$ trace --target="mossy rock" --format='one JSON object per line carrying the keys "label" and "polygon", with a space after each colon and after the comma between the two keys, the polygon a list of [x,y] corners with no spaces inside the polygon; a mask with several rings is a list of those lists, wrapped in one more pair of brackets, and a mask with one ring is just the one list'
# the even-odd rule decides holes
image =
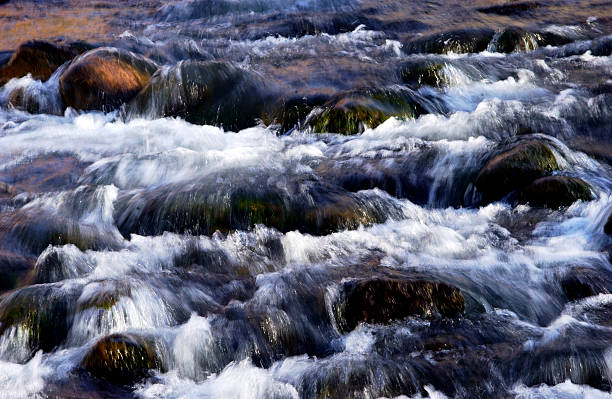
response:
{"label": "mossy rock", "polygon": [[152,343],[145,338],[132,334],[113,334],[102,338],[89,350],[81,363],[81,367],[94,376],[116,384],[129,385],[148,376],[151,370],[162,370],[162,361],[155,351]]}
{"label": "mossy rock", "polygon": [[475,187],[482,195],[482,202],[486,204],[501,199],[511,192],[528,185],[535,180],[559,169],[554,153],[546,144],[536,140],[531,140],[520,143],[512,148],[497,155],[488,161],[474,180]]}
{"label": "mossy rock", "polygon": [[214,176],[205,179],[201,182],[190,186],[188,190],[171,185],[121,198],[116,205],[116,223],[123,235],[128,238],[131,233],[148,235],[161,233],[165,231],[209,235],[216,231],[227,232],[235,230],[249,230],[259,223],[283,232],[298,230],[304,233],[320,235],[384,221],[395,209],[392,204],[380,205],[363,195],[350,193],[337,187],[309,179],[287,178],[280,176],[257,176],[250,179],[237,173],[230,179],[226,176],[224,182],[218,182]]}
{"label": "mossy rock", "polygon": [[450,52],[457,53],[476,53],[486,50],[495,33],[492,29],[483,28],[481,29],[463,29],[439,33],[416,39],[406,44],[405,49],[406,53],[422,53],[445,54]]}
{"label": "mossy rock", "polygon": [[345,283],[343,287],[343,296],[339,305],[337,317],[341,326],[347,331],[353,330],[360,322],[373,323],[387,323],[410,316],[430,318],[439,315],[446,317],[453,317],[464,312],[464,299],[459,289],[443,283],[427,281],[380,278],[369,280],[353,281]]}
{"label": "mossy rock", "polygon": [[400,69],[400,77],[403,82],[412,86],[418,87],[424,85],[435,87],[441,87],[444,83],[444,78],[443,71],[444,65],[441,63],[430,61],[411,61],[403,64]]}
{"label": "mossy rock", "polygon": [[337,96],[322,107],[318,112],[314,112],[306,122],[317,133],[336,133],[351,135],[362,133],[367,128],[375,128],[391,117],[407,119],[414,118],[426,111],[414,98],[409,91],[377,90],[369,91],[365,90],[343,94]]}
{"label": "mossy rock", "polygon": [[157,65],[150,60],[119,48],[104,47],[90,51],[76,58],[60,77],[60,94],[66,106],[81,110],[95,110],[110,111],[131,100],[149,81],[151,76],[157,69]]}
{"label": "mossy rock", "polygon": [[31,354],[38,350],[49,352],[61,344],[67,336],[70,327],[72,311],[71,305],[78,296],[80,288],[65,289],[58,285],[47,284],[25,287],[12,292],[3,298],[0,304],[0,336],[11,327],[21,327],[27,331]]}
{"label": "mossy rock", "polygon": [[0,86],[3,85],[11,79],[22,77],[30,73],[34,79],[45,81],[63,64],[72,59],[82,52],[80,48],[76,47],[56,44],[40,40],[24,42],[17,48],[10,59],[7,64],[0,68]]}
{"label": "mossy rock", "polygon": [[184,61],[172,67],[160,69],[151,79],[149,83],[128,106],[128,117],[146,116],[152,118],[173,116],[182,118],[194,124],[206,124],[220,126],[228,130],[237,131],[255,125],[264,112],[264,107],[268,102],[266,85],[261,77],[254,73],[230,63],[214,61],[197,62],[193,61]]}
{"label": "mossy rock", "polygon": [[593,196],[591,187],[585,182],[582,179],[564,176],[548,176],[536,180],[528,186],[523,188],[518,192],[517,197],[518,202],[523,203],[527,203],[533,206],[553,208],[558,208],[564,206],[568,206],[579,200],[586,201],[592,200]]}
{"label": "mossy rock", "polygon": [[316,95],[303,96],[281,100],[279,103],[270,110],[262,115],[262,120],[264,124],[271,126],[275,125],[279,127],[282,133],[286,132],[294,128],[301,129],[305,128],[304,123],[313,110],[326,104],[330,99],[330,95],[324,94],[314,94]]}
{"label": "mossy rock", "polygon": [[550,45],[555,46],[563,45],[573,41],[571,38],[553,33],[549,32],[531,32],[518,28],[508,28],[496,34],[492,40],[489,49],[493,51],[504,53],[521,52],[529,52],[535,50],[537,47]]}

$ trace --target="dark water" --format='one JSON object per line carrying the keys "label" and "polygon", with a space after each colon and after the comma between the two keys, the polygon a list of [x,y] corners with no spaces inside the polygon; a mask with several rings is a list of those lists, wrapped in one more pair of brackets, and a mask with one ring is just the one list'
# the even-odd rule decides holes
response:
{"label": "dark water", "polygon": [[[7,82],[0,93],[0,398],[192,398],[397,397],[592,398],[612,396],[612,237],[603,231],[612,209],[612,3],[605,1],[528,1],[514,7],[496,7],[489,1],[185,0],[165,2],[10,1],[0,7],[0,23],[9,32],[0,42],[9,55],[20,42],[30,39],[86,40],[93,46],[113,46],[153,59],[164,79],[159,87],[112,112],[66,110],[57,88],[64,65],[45,83],[27,76]],[[553,174],[579,178],[590,185],[592,199],[556,209],[518,204],[512,195],[485,205],[474,185],[477,174],[494,155],[533,140],[548,145],[559,167]],[[352,324],[346,301],[352,286],[365,281],[430,281],[458,288],[466,303],[462,315],[434,313]],[[86,371],[84,359],[100,339],[114,333],[127,334],[147,348],[151,370],[134,379],[102,378]],[[384,96],[411,105],[373,129],[362,123],[359,134],[351,135],[315,120],[330,101],[377,101]],[[200,113],[178,112],[191,94],[177,94],[192,82],[200,82],[209,92]],[[20,87],[39,112],[32,114],[10,106],[10,93]],[[506,52],[500,37],[510,28],[519,34],[514,48]],[[382,293],[373,309],[394,301]],[[452,48],[456,35],[470,40]]]}

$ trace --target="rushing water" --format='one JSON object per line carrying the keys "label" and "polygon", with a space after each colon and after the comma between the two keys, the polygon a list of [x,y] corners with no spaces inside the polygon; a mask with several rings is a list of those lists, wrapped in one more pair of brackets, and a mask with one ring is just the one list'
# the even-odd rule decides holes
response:
{"label": "rushing water", "polygon": [[[99,2],[14,0],[0,6],[0,22],[10,34],[0,42],[9,51],[25,39],[62,37],[126,49],[156,61],[170,85],[188,85],[171,69],[187,60],[230,62],[226,75],[241,82],[228,90],[219,84],[210,103],[211,114],[249,115],[280,99],[298,102],[367,90],[387,90],[410,99],[416,118],[392,117],[360,134],[315,133],[310,125],[284,126],[266,120],[264,111],[251,123],[236,118],[225,124],[196,124],[193,115],[168,116],[163,107],[173,98],[171,88],[149,101],[107,112],[64,109],[58,86],[64,65],[45,83],[28,76],[9,80],[0,93],[0,398],[50,397],[229,398],[401,397],[608,398],[612,389],[612,236],[603,233],[612,207],[612,3],[604,1],[537,1],[514,10],[488,9],[488,1],[207,0]],[[510,197],[484,205],[472,181],[494,153],[532,139],[548,145],[560,167],[556,174],[584,179],[592,188],[592,199],[556,209],[518,204]],[[386,323],[347,323],[340,304],[348,283],[373,279],[428,280],[458,287],[466,302],[461,316],[405,317]],[[127,384],[97,377],[82,368],[85,356],[102,337],[119,332],[145,340],[157,360],[149,374]],[[424,53],[416,44],[421,37],[465,28],[498,32],[477,52]],[[502,53],[496,39],[507,26],[564,39],[544,46],[528,35],[516,52]],[[397,71],[409,64],[437,64],[435,84],[401,80]],[[19,88],[38,111],[33,114],[11,107],[9,96]],[[598,291],[576,296],[566,285],[573,278],[587,280]],[[242,197],[258,200],[243,206]]]}

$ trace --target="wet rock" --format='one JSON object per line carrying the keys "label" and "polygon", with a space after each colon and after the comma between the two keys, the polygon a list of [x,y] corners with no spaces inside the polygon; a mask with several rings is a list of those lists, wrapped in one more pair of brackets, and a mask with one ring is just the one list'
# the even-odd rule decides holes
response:
{"label": "wet rock", "polygon": [[443,64],[431,61],[411,61],[403,64],[400,69],[400,76],[403,82],[412,86],[419,87],[417,86],[425,85],[435,87],[440,87],[444,82],[444,76],[442,72]]}
{"label": "wet rock", "polygon": [[237,131],[255,125],[257,119],[261,118],[268,94],[263,79],[254,73],[229,63],[212,61],[200,62],[181,62],[174,67],[160,69],[151,79],[149,83],[128,106],[128,115],[132,117],[145,116],[152,118],[172,116],[180,117],[192,123],[217,125],[229,130]]}
{"label": "wet rock", "polygon": [[152,369],[162,369],[162,364],[151,343],[142,337],[131,334],[112,334],[101,339],[89,350],[81,364],[84,369],[96,377],[118,384],[130,384],[146,377]]}
{"label": "wet rock", "polygon": [[19,46],[6,65],[0,68],[0,86],[5,84],[9,79],[22,77],[30,73],[34,79],[44,81],[48,79],[61,65],[77,56],[81,52],[79,48],[68,46],[55,44],[44,41],[28,41]]}
{"label": "wet rock", "polygon": [[608,235],[612,235],[612,213],[608,218],[606,223],[604,226],[604,233]]}
{"label": "wet rock", "polygon": [[120,49],[106,47],[96,49],[88,52],[75,59],[60,78],[60,93],[65,105],[81,110],[98,110],[109,111],[132,99],[148,82],[151,76],[157,67],[153,62],[145,58]]}
{"label": "wet rock", "polygon": [[321,133],[337,133],[351,135],[362,133],[367,128],[375,128],[390,117],[405,118],[412,118],[427,112],[416,100],[410,91],[377,90],[379,91],[369,91],[357,92],[340,95],[329,101],[320,109],[312,114],[306,123],[312,127],[314,132]]}
{"label": "wet rock", "polygon": [[[0,302],[0,335],[6,334],[8,330],[13,329],[12,333],[23,334],[25,341],[24,343],[30,351],[29,355],[33,355],[38,349],[48,352],[52,350],[63,342],[67,335],[71,324],[72,305],[78,296],[80,290],[79,286],[66,287],[50,284],[36,285],[21,288],[6,295]],[[28,360],[28,356],[19,360],[23,361]]]}
{"label": "wet rock", "polygon": [[409,316],[425,317],[430,318],[439,314],[446,317],[452,317],[462,313],[464,309],[464,300],[459,289],[443,283],[416,280],[372,279],[345,283],[343,289],[343,297],[338,307],[338,315],[340,322],[347,331],[353,330],[360,322],[373,323],[386,323]]}
{"label": "wet rock", "polygon": [[496,5],[485,7],[477,8],[477,11],[488,14],[493,14],[509,16],[512,15],[518,15],[522,14],[527,11],[533,10],[540,5],[535,1],[524,1],[522,2],[518,2]]}
{"label": "wet rock", "polygon": [[323,235],[345,229],[354,229],[361,225],[368,225],[386,220],[390,215],[399,214],[399,209],[394,205],[369,194],[353,194],[333,186],[309,179],[287,178],[280,176],[260,176],[249,178],[236,174],[232,177],[219,178],[212,176],[186,187],[180,188],[171,185],[125,197],[119,200],[116,206],[115,220],[122,234],[127,238],[132,233],[149,235],[160,234],[165,231],[209,235],[217,231],[246,230],[260,224],[285,232],[295,230],[308,234]]}
{"label": "wet rock", "polygon": [[0,249],[0,294],[4,292],[15,288],[23,282],[28,273],[32,270],[34,266],[33,259],[21,255],[10,251]]}
{"label": "wet rock", "polygon": [[590,201],[593,197],[591,187],[581,179],[564,176],[548,176],[536,180],[528,186],[521,189],[517,192],[517,201],[520,203],[528,203],[533,206],[553,208],[558,208],[564,206],[568,206],[579,200],[586,201]]}
{"label": "wet rock", "polygon": [[464,29],[440,33],[416,39],[408,43],[405,47],[406,53],[426,53],[445,54],[450,52],[457,53],[476,53],[486,50],[495,33],[493,30],[485,28],[480,29]]}
{"label": "wet rock", "polygon": [[282,134],[294,128],[303,129],[305,126],[305,122],[312,111],[317,107],[321,107],[330,100],[330,96],[325,94],[320,94],[316,95],[291,98],[281,101],[278,105],[274,106],[270,113],[262,115],[262,121],[267,125],[278,125]]}
{"label": "wet rock", "polygon": [[40,255],[36,261],[31,280],[32,284],[52,283],[72,278],[76,278],[92,271],[92,267],[87,261],[85,254],[78,249],[75,245],[68,244],[61,247],[55,246],[48,246]]}
{"label": "wet rock", "polygon": [[26,111],[30,113],[40,113],[41,109],[40,104],[36,101],[28,96],[25,87],[19,87],[10,93],[6,104],[10,107],[21,110]]}
{"label": "wet rock", "polygon": [[612,276],[607,271],[584,267],[576,267],[568,271],[561,279],[561,286],[568,300],[572,301],[600,294],[608,294],[612,293]]}
{"label": "wet rock", "polygon": [[537,140],[533,140],[520,143],[512,148],[497,155],[490,159],[477,176],[474,182],[477,189],[482,195],[482,202],[486,204],[501,199],[512,191],[528,185],[535,180],[559,168],[553,153],[547,145]]}

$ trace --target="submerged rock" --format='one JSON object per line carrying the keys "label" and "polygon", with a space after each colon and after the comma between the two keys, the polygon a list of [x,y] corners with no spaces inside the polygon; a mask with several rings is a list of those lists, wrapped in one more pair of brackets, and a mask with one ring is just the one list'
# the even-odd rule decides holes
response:
{"label": "submerged rock", "polygon": [[533,206],[542,206],[552,208],[558,208],[562,206],[568,206],[579,200],[586,201],[590,201],[593,197],[591,187],[581,179],[564,176],[548,176],[536,180],[526,187],[522,188],[517,194],[517,200],[521,203],[528,203]]}
{"label": "submerged rock", "polygon": [[412,118],[427,112],[416,100],[416,96],[409,90],[398,91],[394,90],[376,90],[370,91],[354,92],[337,96],[329,101],[322,107],[310,116],[306,123],[312,127],[314,132],[321,133],[337,133],[349,135],[362,133],[367,128],[375,128],[390,117],[405,118]]}
{"label": "submerged rock", "polygon": [[152,61],[127,51],[115,48],[106,47],[96,49],[88,52],[75,59],[60,78],[60,94],[65,104],[76,109],[85,110],[98,110],[109,111],[132,99],[148,82],[151,76],[157,67]]}
{"label": "submerged rock", "polygon": [[535,180],[559,168],[554,154],[546,144],[536,140],[521,142],[512,148],[497,155],[490,159],[477,176],[474,182],[476,188],[482,195],[482,202],[486,204],[501,199],[511,192],[528,185]]}
{"label": "submerged rock", "polygon": [[410,61],[403,64],[400,69],[400,76],[403,82],[412,86],[417,86],[425,85],[435,87],[440,87],[444,81],[444,77],[442,70],[444,66],[442,63],[430,61]]}
{"label": "submerged rock", "polygon": [[22,77],[30,73],[33,79],[44,81],[48,79],[61,65],[79,55],[83,50],[78,46],[70,46],[60,45],[44,41],[29,41],[20,45],[14,53],[6,65],[0,68],[0,86],[5,84],[9,79]]}
{"label": "submerged rock", "polygon": [[429,318],[439,314],[446,317],[452,317],[462,313],[464,309],[464,299],[459,289],[443,283],[424,281],[401,280],[381,278],[379,279],[356,281],[345,283],[343,289],[343,297],[339,306],[338,316],[341,320],[339,324],[343,325],[347,331],[353,330],[360,322],[373,323],[387,323],[410,316],[425,317]]}
{"label": "submerged rock", "polygon": [[261,117],[266,101],[267,93],[263,79],[254,73],[229,63],[213,61],[199,62],[185,61],[173,67],[160,69],[137,97],[129,104],[128,115],[132,117],[143,116],[154,118],[172,116],[180,117],[192,123],[217,125],[229,130],[237,131],[255,125],[257,119]]}
{"label": "submerged rock", "polygon": [[492,29],[483,28],[481,29],[463,29],[439,33],[416,39],[408,43],[405,47],[406,53],[426,53],[445,54],[450,52],[457,53],[476,53],[486,50],[495,33]]}
{"label": "submerged rock", "polygon": [[92,347],[86,355],[81,364],[84,369],[94,376],[108,381],[113,383],[124,384],[130,384],[139,380],[147,376],[152,369],[162,369],[161,361],[154,349],[149,341],[141,337],[131,334],[113,334],[102,338]]}

